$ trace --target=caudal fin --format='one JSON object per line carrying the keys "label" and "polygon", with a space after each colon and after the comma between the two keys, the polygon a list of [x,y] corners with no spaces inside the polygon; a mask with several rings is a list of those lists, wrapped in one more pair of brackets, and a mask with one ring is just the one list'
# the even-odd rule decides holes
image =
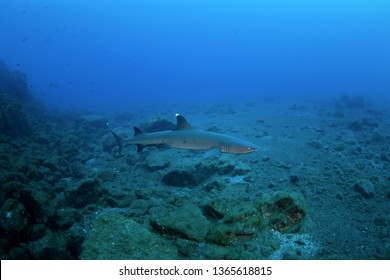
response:
{"label": "caudal fin", "polygon": [[110,127],[108,123],[107,122],[107,126],[110,130],[116,141],[116,143],[118,146],[118,154],[120,155],[123,149],[123,142],[121,138],[115,133],[114,132]]}

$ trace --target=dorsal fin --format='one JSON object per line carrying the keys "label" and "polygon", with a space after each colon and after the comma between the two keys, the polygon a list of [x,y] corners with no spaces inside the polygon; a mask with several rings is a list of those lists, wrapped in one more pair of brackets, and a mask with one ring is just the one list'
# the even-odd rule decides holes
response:
{"label": "dorsal fin", "polygon": [[133,129],[134,127],[134,137],[136,137],[144,134],[144,132],[139,128],[134,126]]}
{"label": "dorsal fin", "polygon": [[183,116],[179,114],[176,114],[177,123],[175,129],[173,130],[179,130],[192,129],[192,127],[191,126]]}

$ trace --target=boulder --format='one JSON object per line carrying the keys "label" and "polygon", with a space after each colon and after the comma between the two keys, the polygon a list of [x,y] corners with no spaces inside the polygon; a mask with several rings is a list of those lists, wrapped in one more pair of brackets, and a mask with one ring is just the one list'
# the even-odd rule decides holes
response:
{"label": "boulder", "polygon": [[145,161],[145,167],[147,171],[153,172],[164,169],[167,167],[168,167],[172,160],[172,159],[173,158],[166,154],[156,153],[149,153],[146,158]]}
{"label": "boulder", "polygon": [[204,240],[211,226],[211,224],[202,213],[201,209],[194,204],[189,203],[174,209],[170,209],[163,213],[161,213],[151,219],[151,225],[155,232],[165,236],[174,237],[178,237],[184,239],[191,240],[200,241]]}
{"label": "boulder", "polygon": [[361,179],[361,180],[353,185],[353,189],[362,196],[367,199],[372,198],[374,197],[375,191],[375,187],[373,183],[369,180],[365,179]]}
{"label": "boulder", "polygon": [[256,208],[253,203],[243,203],[239,200],[229,199],[217,199],[212,201],[203,207],[203,214],[216,222],[208,233],[206,239],[211,242],[216,244],[225,246],[230,245],[237,244],[237,242],[243,242],[253,238],[264,228],[264,222],[263,218]]}
{"label": "boulder", "polygon": [[261,202],[258,206],[259,211],[265,219],[267,226],[273,229],[282,233],[293,233],[297,232],[301,229],[304,224],[307,211],[306,208],[303,197],[300,193],[288,191],[276,193],[270,197]]}
{"label": "boulder", "polygon": [[45,160],[42,165],[45,167],[49,168],[52,172],[53,171],[59,170],[59,157],[57,153],[56,153],[52,155]]}
{"label": "boulder", "polygon": [[244,175],[250,172],[251,170],[250,166],[240,161],[239,160],[236,164],[234,169],[232,173],[233,176],[239,176]]}
{"label": "boulder", "polygon": [[29,121],[24,109],[23,104],[19,101],[15,99],[4,94],[0,94],[0,131],[4,134],[8,136],[17,137],[23,137],[29,135],[30,129]]}
{"label": "boulder", "polygon": [[347,124],[347,128],[348,128],[354,131],[359,131],[363,129],[363,122],[360,120],[354,120],[352,121]]}
{"label": "boulder", "polygon": [[353,96],[351,97],[347,95],[343,95],[340,99],[341,104],[345,106],[346,108],[351,109],[359,109],[364,108],[365,104],[364,100],[362,96]]}
{"label": "boulder", "polygon": [[0,219],[2,227],[8,236],[7,237],[12,239],[13,238],[19,239],[23,235],[23,231],[29,226],[29,219],[26,207],[20,202],[14,199],[9,198],[5,200],[0,210],[1,214],[1,219]]}
{"label": "boulder", "polygon": [[158,234],[149,231],[147,227],[138,223],[122,214],[115,211],[109,211],[98,214],[92,224],[92,228],[88,236],[82,245],[83,250],[80,256],[81,259],[100,259],[104,260],[113,259],[117,260],[122,259],[127,260],[131,259],[136,260],[144,260],[149,259],[153,260],[160,259],[178,259],[179,257],[176,246],[169,240],[164,239]]}
{"label": "boulder", "polygon": [[100,200],[106,192],[102,187],[100,183],[97,179],[93,179],[89,178],[81,182],[81,184],[74,190],[69,193],[69,202],[72,207],[79,209],[84,207],[90,204],[94,204]]}
{"label": "boulder", "polygon": [[176,125],[173,123],[165,119],[161,119],[147,123],[145,123],[141,126],[143,126],[145,132],[149,133],[162,131],[171,130],[175,129]]}
{"label": "boulder", "polygon": [[174,170],[162,176],[162,182],[167,185],[169,186],[190,187],[197,186],[199,183],[195,175],[192,173],[188,171],[182,170]]}
{"label": "boulder", "polygon": [[100,115],[85,115],[80,117],[75,121],[78,126],[88,126],[89,128],[96,129],[107,129],[107,121],[105,117]]}
{"label": "boulder", "polygon": [[56,211],[56,213],[54,221],[58,227],[65,230],[70,228],[73,224],[80,221],[82,217],[81,216],[77,210],[73,208],[61,208]]}

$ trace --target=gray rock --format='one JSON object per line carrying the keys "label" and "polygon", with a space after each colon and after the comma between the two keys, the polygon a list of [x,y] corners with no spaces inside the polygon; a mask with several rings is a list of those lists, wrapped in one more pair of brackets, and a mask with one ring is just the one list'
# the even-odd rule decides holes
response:
{"label": "gray rock", "polygon": [[252,203],[247,203],[243,204],[241,200],[225,199],[226,200],[220,199],[209,202],[211,203],[204,206],[204,215],[216,221],[212,228],[208,232],[206,239],[213,243],[225,246],[239,243],[255,237],[259,231],[263,228],[263,219],[261,214],[257,210]]}
{"label": "gray rock", "polygon": [[0,185],[2,185],[6,182],[9,175],[9,172],[6,170],[2,168],[0,168]]}
{"label": "gray rock", "polygon": [[322,149],[324,146],[325,145],[321,142],[316,140],[311,140],[311,141],[307,143],[310,146],[316,149]]}
{"label": "gray rock", "polygon": [[114,170],[110,169],[106,169],[99,171],[97,175],[103,182],[106,182],[113,181],[116,175],[116,172]]}
{"label": "gray rock", "polygon": [[380,155],[380,159],[383,161],[390,162],[390,154],[388,154],[384,152],[383,151]]}
{"label": "gray rock", "polygon": [[41,179],[42,178],[50,174],[51,174],[51,172],[49,168],[47,167],[41,166],[40,165],[36,171],[37,173],[37,177]]}
{"label": "gray rock", "polygon": [[105,117],[104,116],[96,115],[86,115],[77,119],[76,122],[77,125],[86,126],[97,129],[98,128],[103,129],[107,129],[107,121]]}
{"label": "gray rock", "polygon": [[387,141],[386,137],[381,134],[378,132],[374,132],[371,136],[371,142],[375,143],[382,144],[386,143]]}
{"label": "gray rock", "polygon": [[203,181],[207,179],[211,176],[218,171],[218,167],[213,160],[207,160],[199,163],[195,166],[196,170],[195,171],[199,181]]}
{"label": "gray rock", "polygon": [[359,96],[353,96],[351,97],[347,95],[343,95],[340,99],[341,104],[343,104],[346,108],[353,109],[360,109],[364,107],[365,105],[365,103],[363,97]]}
{"label": "gray rock", "polygon": [[371,117],[367,118],[363,118],[362,121],[365,126],[368,126],[374,128],[378,127],[378,121],[375,119]]}
{"label": "gray rock", "polygon": [[220,162],[220,164],[218,168],[218,173],[221,175],[226,175],[232,172],[235,168],[235,166],[234,161],[233,161],[229,159],[228,160],[224,160]]}
{"label": "gray rock", "polygon": [[91,204],[95,203],[102,199],[106,191],[102,187],[99,180],[90,178],[82,181],[78,188],[70,192],[69,197],[70,203],[74,208],[79,209]]}
{"label": "gray rock", "polygon": [[72,175],[76,178],[80,179],[85,177],[84,167],[82,163],[78,161],[76,161],[71,164],[70,164],[69,168],[71,171]]}
{"label": "gray rock", "polygon": [[50,234],[50,230],[43,224],[33,224],[31,227],[29,235],[31,240],[31,241],[35,241],[44,237],[45,235]]}
{"label": "gray rock", "polygon": [[81,216],[76,209],[72,208],[63,208],[56,211],[55,219],[55,223],[61,228],[63,229],[67,229],[69,228],[75,223],[81,219]]}
{"label": "gray rock", "polygon": [[145,167],[148,171],[153,172],[164,169],[165,168],[171,163],[172,159],[170,156],[160,153],[150,153],[147,157],[145,161]]}
{"label": "gray rock", "polygon": [[55,171],[59,169],[59,158],[57,154],[53,154],[55,155],[52,155],[44,161],[42,165],[45,167],[49,168],[51,171]]}
{"label": "gray rock", "polygon": [[342,142],[337,142],[333,144],[333,149],[336,151],[341,152],[345,150],[345,144]]}
{"label": "gray rock", "polygon": [[180,187],[191,187],[199,185],[200,182],[197,181],[197,177],[192,173],[188,171],[182,170],[173,170],[162,177],[162,182],[165,184],[169,186]]}
{"label": "gray rock", "polygon": [[176,247],[170,241],[163,238],[159,235],[149,231],[145,225],[138,224],[136,221],[114,211],[99,213],[92,225],[92,229],[87,238],[83,244],[83,250],[80,257],[82,259],[145,259],[178,259],[179,257]]}
{"label": "gray rock", "polygon": [[170,236],[177,237],[189,240],[194,240],[199,241],[204,240],[208,232],[211,227],[211,224],[202,213],[200,208],[193,204],[190,203],[164,213],[159,213],[159,215],[155,217],[151,220],[151,225],[154,230],[162,235],[166,235]]}
{"label": "gray rock", "polygon": [[367,199],[374,197],[375,190],[375,186],[374,185],[371,181],[366,179],[362,179],[353,186],[354,190]]}
{"label": "gray rock", "polygon": [[152,204],[150,201],[151,200],[140,199],[136,199],[138,200],[133,201],[130,206],[130,213],[137,216],[145,215],[148,211]]}
{"label": "gray rock", "polygon": [[5,231],[15,236],[20,236],[22,232],[28,225],[29,221],[27,218],[27,210],[24,205],[16,200],[8,198],[3,204],[0,210],[1,214],[0,222]]}
{"label": "gray rock", "polygon": [[244,175],[250,172],[251,170],[250,166],[244,163],[239,161],[236,165],[232,173],[233,176],[237,176]]}
{"label": "gray rock", "polygon": [[359,131],[363,129],[363,122],[360,120],[355,120],[348,123],[347,127],[350,129],[354,131]]}
{"label": "gray rock", "polygon": [[70,259],[71,257],[67,251],[67,241],[68,235],[61,233],[51,233],[47,232],[47,234],[42,238],[28,244],[28,248],[31,255],[32,255],[37,259]]}

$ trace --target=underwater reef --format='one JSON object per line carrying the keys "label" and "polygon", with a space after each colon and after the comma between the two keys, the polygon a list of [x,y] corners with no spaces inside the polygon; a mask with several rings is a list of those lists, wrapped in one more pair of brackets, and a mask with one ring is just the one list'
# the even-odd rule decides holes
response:
{"label": "underwater reef", "polygon": [[[174,127],[169,118],[157,112],[127,112],[104,116],[96,114],[49,112],[29,95],[25,76],[8,70],[0,63],[0,206],[0,259],[390,259],[390,220],[388,215],[390,208],[390,111],[371,105],[360,97],[341,96],[338,100],[329,100],[323,103],[252,102],[238,106],[214,104],[204,108],[188,108],[195,120],[209,130],[237,134],[250,138],[260,146],[260,151],[247,155],[218,154],[212,157],[204,157],[203,153],[186,150],[149,147],[137,154],[136,147],[128,146],[118,156],[116,142],[106,124],[114,124],[112,129],[125,141],[132,136],[132,126],[140,124],[145,131],[161,131]],[[233,123],[246,123],[248,128],[235,127]],[[219,116],[210,121],[211,114]]]}
{"label": "underwater reef", "polygon": [[28,118],[23,108],[23,105],[17,100],[10,97],[5,93],[0,93],[0,129],[4,135],[8,135],[14,137],[18,137],[29,134],[30,130]]}
{"label": "underwater reef", "polygon": [[28,86],[26,74],[19,71],[9,70],[4,61],[0,60],[0,92],[9,94],[9,96],[25,104],[33,102],[34,98],[30,93]]}
{"label": "underwater reef", "polygon": [[30,126],[32,122],[40,122],[38,112],[43,109],[39,103],[30,92],[27,82],[25,74],[19,71],[10,71],[2,60],[0,60],[0,125],[1,137],[8,136],[15,138],[16,137],[27,137],[30,133]]}

